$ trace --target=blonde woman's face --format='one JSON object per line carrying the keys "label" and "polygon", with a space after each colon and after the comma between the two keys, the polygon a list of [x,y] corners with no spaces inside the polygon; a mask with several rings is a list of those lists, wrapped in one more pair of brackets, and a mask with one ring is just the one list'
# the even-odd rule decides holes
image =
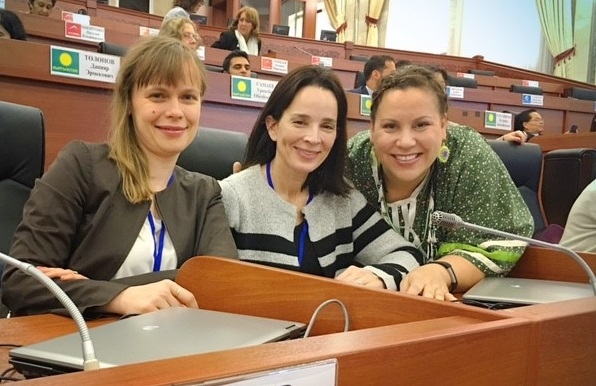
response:
{"label": "blonde woman's face", "polygon": [[238,25],[237,27],[239,32],[245,37],[250,36],[254,28],[254,26],[246,14],[246,12],[242,12],[238,20]]}
{"label": "blonde woman's face", "polygon": [[190,47],[191,49],[196,50],[197,49],[198,41],[198,36],[196,33],[194,26],[189,23],[185,23],[183,26],[181,33],[182,37],[182,42],[186,45]]}
{"label": "blonde woman's face", "polygon": [[141,147],[148,158],[166,160],[176,157],[190,144],[197,134],[201,110],[201,99],[200,90],[189,81],[184,81],[175,86],[171,86],[160,84],[153,84],[135,89],[132,94],[132,113],[136,134]]}

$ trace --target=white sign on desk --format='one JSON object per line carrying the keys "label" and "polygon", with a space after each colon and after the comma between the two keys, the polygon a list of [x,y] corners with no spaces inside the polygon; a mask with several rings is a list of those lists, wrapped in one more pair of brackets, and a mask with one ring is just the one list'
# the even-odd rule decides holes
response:
{"label": "white sign on desk", "polygon": [[5,8],[5,0],[0,0],[0,8]]}
{"label": "white sign on desk", "polygon": [[105,41],[105,31],[104,27],[95,26],[89,25],[83,25],[73,22],[65,21],[65,37],[99,43]]}
{"label": "white sign on desk", "polygon": [[524,105],[543,106],[543,95],[526,94],[522,94],[522,104]]}
{"label": "white sign on desk", "polygon": [[110,83],[115,83],[116,78],[120,65],[120,57],[104,54],[80,50],[64,47],[50,46],[50,71],[51,75],[63,76]]}
{"label": "white sign on desk", "polygon": [[275,386],[337,386],[337,359],[329,359],[329,360],[272,370],[212,381],[183,384],[186,386]]}

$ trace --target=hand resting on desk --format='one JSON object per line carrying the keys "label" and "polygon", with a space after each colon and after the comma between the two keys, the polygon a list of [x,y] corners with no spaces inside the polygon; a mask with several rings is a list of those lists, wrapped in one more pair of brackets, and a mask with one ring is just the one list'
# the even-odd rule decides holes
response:
{"label": "hand resting on desk", "polygon": [[[116,296],[111,302],[100,308],[102,312],[121,314],[134,314],[145,313],[171,307],[181,306],[186,307],[198,308],[198,305],[193,294],[171,280],[167,279],[157,282],[148,284],[129,287]],[[73,270],[60,268],[38,267],[38,269],[51,279],[60,279],[61,281],[80,280],[85,280],[89,278]]]}

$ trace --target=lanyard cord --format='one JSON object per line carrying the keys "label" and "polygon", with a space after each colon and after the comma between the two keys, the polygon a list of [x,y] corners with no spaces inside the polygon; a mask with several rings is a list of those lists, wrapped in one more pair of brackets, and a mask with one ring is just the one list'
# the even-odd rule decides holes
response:
{"label": "lanyard cord", "polygon": [[[156,228],[154,219],[150,210],[148,214],[148,219],[151,230],[152,236],[154,243],[154,250],[153,255],[154,259],[153,266],[153,272],[157,272],[160,271],[165,239],[166,229],[165,224],[162,219],[162,226],[158,237],[156,240]],[[167,188],[171,185],[174,179],[174,175],[173,172],[167,183]]]}
{"label": "lanyard cord", "polygon": [[[298,258],[299,266],[302,267],[304,256],[304,252],[306,240],[308,233],[308,224],[305,218],[302,224],[302,228],[300,233],[298,249]],[[271,162],[266,164],[266,168],[267,180],[270,187],[275,191],[272,179],[271,172]],[[308,205],[313,199],[313,195],[309,192],[309,196],[306,204]]]}

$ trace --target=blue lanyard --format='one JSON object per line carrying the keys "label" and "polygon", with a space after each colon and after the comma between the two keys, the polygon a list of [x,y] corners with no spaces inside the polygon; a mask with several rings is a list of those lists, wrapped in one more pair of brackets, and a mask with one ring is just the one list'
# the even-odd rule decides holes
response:
{"label": "blue lanyard", "polygon": [[166,229],[165,224],[162,220],[162,227],[157,241],[155,235],[156,229],[154,220],[150,211],[148,215],[148,220],[150,225],[153,239],[154,243],[154,250],[153,254],[154,258],[153,268],[153,272],[157,272],[160,271],[165,237]]}
{"label": "blue lanyard", "polygon": [[[153,256],[154,254],[153,272],[157,272],[160,271],[165,239],[166,229],[165,224],[162,219],[162,227],[157,241],[155,236],[156,228],[153,216],[149,210],[148,216],[148,220],[150,225],[152,236],[154,243],[154,249]],[[169,187],[172,183],[174,179],[174,174],[172,174],[168,181],[167,186]]]}
{"label": "blue lanyard", "polygon": [[[304,252],[306,240],[308,233],[308,224],[305,218],[302,224],[302,228],[300,233],[298,251],[298,258],[299,266],[302,267],[304,256]],[[270,187],[275,190],[272,179],[271,174],[271,162],[266,164],[266,168],[267,180]],[[309,192],[309,196],[306,205],[312,201],[313,197],[312,193]]]}

